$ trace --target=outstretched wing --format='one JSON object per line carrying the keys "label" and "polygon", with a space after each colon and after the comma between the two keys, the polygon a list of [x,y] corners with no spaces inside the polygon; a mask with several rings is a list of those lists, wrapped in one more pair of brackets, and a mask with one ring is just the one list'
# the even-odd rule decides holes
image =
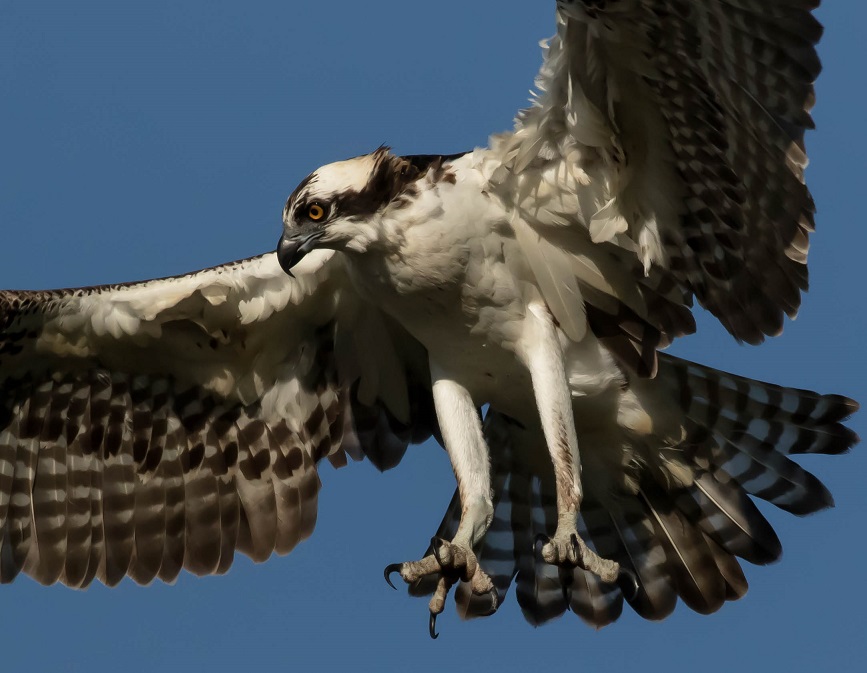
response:
{"label": "outstretched wing", "polygon": [[[637,260],[632,272],[639,279],[639,298],[617,298],[659,330],[667,327],[649,298],[655,295],[677,301],[669,285],[676,283],[686,304],[693,294],[737,339],[756,344],[782,330],[784,312],[794,318],[807,283],[808,234],[813,230],[814,205],[804,182],[804,131],[812,126],[813,82],[821,69],[815,48],[822,29],[811,13],[819,0],[560,0],[557,5],[557,34],[548,44],[533,106],[519,114],[514,132],[492,139],[493,161],[487,172],[542,240],[530,256],[537,275],[545,276],[570,267],[546,247],[546,242],[591,256],[590,266],[598,269],[609,256]],[[594,285],[582,276],[587,270],[572,265],[579,286]],[[591,242],[604,246],[608,252],[586,253]],[[559,287],[574,290],[575,280],[560,278]],[[548,299],[556,314],[559,301]],[[568,327],[569,317],[557,316]]]}
{"label": "outstretched wing", "polygon": [[0,292],[0,582],[9,582],[22,570],[44,584],[60,581],[75,588],[88,585],[94,577],[111,586],[128,574],[139,583],[174,580],[182,567],[196,574],[223,573],[230,567],[236,548],[257,561],[286,552],[311,534],[315,521],[319,480],[315,465],[326,456],[339,467],[347,453],[358,459],[367,454],[381,469],[397,464],[408,444],[429,437],[433,416],[424,353],[416,343],[355,295],[345,282],[342,261],[331,253],[319,252],[306,258],[293,279],[282,272],[273,253],[179,277],[128,285],[56,291]]}

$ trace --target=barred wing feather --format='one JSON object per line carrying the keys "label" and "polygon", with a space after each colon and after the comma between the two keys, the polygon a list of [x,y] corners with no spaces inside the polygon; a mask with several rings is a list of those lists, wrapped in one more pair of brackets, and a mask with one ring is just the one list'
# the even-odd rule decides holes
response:
{"label": "barred wing feather", "polygon": [[237,549],[257,561],[288,552],[311,533],[315,523],[319,483],[316,466],[323,457],[340,466],[347,452],[359,460],[366,454],[381,468],[396,464],[409,444],[429,437],[433,416],[423,350],[343,285],[342,261],[330,253],[316,253],[306,259],[293,280],[283,273],[273,253],[180,277],[127,285],[68,290],[0,293],[0,581],[9,582],[23,571],[41,582],[85,587],[95,578],[112,586],[128,575],[140,583],[174,580],[182,568],[198,575],[227,572]]}
{"label": "barred wing feather", "polygon": [[[545,238],[562,237],[562,230],[621,248],[621,257],[639,260],[632,281],[651,285],[645,294],[650,297],[655,276],[670,278],[711,311],[736,338],[753,344],[781,331],[785,314],[794,317],[807,284],[808,235],[813,229],[814,204],[804,181],[804,131],[812,127],[813,83],[821,68],[814,48],[822,29],[812,14],[818,0],[560,0],[557,4],[557,33],[547,46],[532,106],[519,114],[514,131],[492,139],[490,165],[486,167],[492,183]],[[644,307],[630,306],[649,323],[660,328],[658,314],[648,298]],[[562,278],[559,284],[568,288],[575,280]],[[581,268],[573,271],[581,284]]]}

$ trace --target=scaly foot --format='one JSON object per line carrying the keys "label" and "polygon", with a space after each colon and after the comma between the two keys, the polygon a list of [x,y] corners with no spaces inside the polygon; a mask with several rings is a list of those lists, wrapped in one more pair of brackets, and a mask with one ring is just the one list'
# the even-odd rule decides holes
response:
{"label": "scaly foot", "polygon": [[613,560],[602,558],[586,545],[576,531],[561,531],[559,527],[553,538],[546,538],[540,535],[539,540],[543,542],[541,553],[543,560],[550,564],[569,569],[579,567],[596,575],[605,583],[617,583],[626,598],[630,600],[635,598],[639,589],[638,581],[634,573]]}
{"label": "scaly foot", "polygon": [[431,540],[432,553],[420,560],[393,564],[386,567],[384,573],[386,581],[392,588],[396,588],[389,577],[396,571],[406,583],[411,585],[426,576],[435,574],[439,575],[436,589],[429,603],[430,616],[429,627],[430,636],[434,639],[438,637],[435,628],[437,615],[444,610],[446,598],[451,587],[459,581],[464,581],[470,584],[472,592],[476,595],[490,594],[491,600],[491,613],[496,610],[498,603],[498,595],[490,578],[479,566],[476,556],[471,549],[460,543],[446,541],[436,537]]}

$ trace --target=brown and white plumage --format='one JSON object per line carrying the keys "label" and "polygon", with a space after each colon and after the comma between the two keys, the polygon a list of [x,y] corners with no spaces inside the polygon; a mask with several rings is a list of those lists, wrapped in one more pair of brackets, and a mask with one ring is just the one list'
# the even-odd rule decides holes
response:
{"label": "brown and white plumage", "polygon": [[[663,332],[669,327],[647,297],[646,285],[676,283],[685,303],[693,295],[737,338],[754,344],[781,331],[784,313],[794,318],[807,285],[806,255],[815,207],[804,183],[804,130],[812,127],[813,83],[821,68],[814,48],[822,29],[811,13],[817,0],[559,0],[556,34],[547,46],[533,106],[519,114],[514,131],[494,139],[489,174],[533,226],[544,261],[536,267],[572,268],[579,285],[592,284],[580,267],[561,252],[547,251],[546,240],[566,252],[588,239],[614,249],[613,253],[637,260],[630,283],[638,282],[640,295],[627,305]],[[550,291],[545,293],[561,323],[569,324],[568,312]],[[674,325],[673,337],[684,331],[684,325]]]}
{"label": "brown and white plumage", "polygon": [[[858,407],[845,398],[777,388],[657,354],[671,339],[694,329],[689,303],[694,294],[739,338],[753,343],[779,330],[783,313],[794,314],[806,283],[804,256],[813,211],[802,178],[801,142],[811,91],[814,27],[807,3],[589,1],[560,4],[558,31],[542,70],[539,103],[521,115],[515,131],[467,155],[398,157],[386,149],[324,167],[302,182],[287,202],[279,258],[292,277],[282,274],[273,255],[163,281],[88,290],[1,295],[0,350],[4,414],[0,419],[0,581],[23,571],[41,581],[86,586],[94,577],[113,585],[127,573],[139,582],[174,579],[182,567],[198,574],[225,572],[236,548],[258,561],[289,550],[313,530],[318,460],[366,455],[381,468],[394,466],[407,446],[434,433],[435,384],[450,383],[437,411],[459,484],[439,536],[455,539],[468,518],[476,530],[460,543],[474,549],[500,603],[512,583],[527,620],[539,624],[570,609],[597,627],[617,619],[626,600],[644,618],[669,615],[679,597],[698,612],[712,612],[747,589],[737,558],[764,564],[778,557],[780,544],[750,494],[801,515],[830,505],[828,491],[786,454],[843,452],[858,439],[839,422]],[[583,490],[574,530],[598,555],[633,573],[638,592],[602,579],[597,571],[543,561],[536,538],[555,538],[562,518],[563,479],[551,462],[558,457],[575,473],[578,442]],[[457,594],[464,616],[488,614],[493,604],[462,584]],[[482,442],[473,437],[475,409],[489,403]],[[559,387],[539,384],[552,364],[563,368]],[[409,587],[416,594],[435,589],[427,578]]]}
{"label": "brown and white plumage", "polygon": [[[671,614],[679,598],[698,613],[716,612],[725,601],[741,599],[748,587],[739,561],[763,565],[779,560],[783,548],[775,532],[750,495],[801,516],[833,506],[833,499],[819,480],[789,457],[804,454],[836,454],[848,450],[859,438],[841,423],[858,407],[847,398],[782,387],[738,377],[662,354],[660,372],[645,392],[677,402],[678,425],[684,439],[669,447],[647,446],[627,468],[635,475],[634,485],[618,494],[597,491],[592,484],[606,479],[604,468],[591,459],[585,463],[583,475],[588,491],[582,506],[579,532],[598,552],[633,569],[639,580],[639,592],[625,601],[643,618],[658,620]],[[539,625],[569,610],[597,629],[618,619],[624,607],[623,592],[580,567],[568,573],[541,561],[537,553],[536,535],[552,535],[557,519],[553,475],[539,463],[541,436],[494,412],[486,418],[487,437],[492,449],[495,512],[491,527],[478,554],[481,566],[492,576],[502,602],[513,580],[517,600],[529,622]],[[466,617],[485,616],[489,605],[463,588],[457,595],[459,613]],[[454,533],[461,512],[455,496],[437,534],[444,538]],[[410,590],[420,594],[433,589],[428,584]],[[585,451],[598,451],[604,447],[586,446]],[[650,438],[635,438],[636,446]]]}
{"label": "brown and white plumage", "polygon": [[184,276],[137,284],[44,292],[2,292],[0,300],[0,582],[10,582],[21,570],[43,583],[61,582],[74,587],[85,587],[95,578],[111,586],[127,575],[144,585],[156,578],[173,582],[182,568],[196,574],[224,573],[230,567],[236,549],[261,562],[275,552],[285,554],[313,531],[319,485],[316,465],[323,457],[340,466],[347,452],[358,460],[366,454],[382,468],[396,464],[410,440],[421,441],[431,433],[431,417],[420,391],[426,385],[408,342],[398,352],[390,341],[398,329],[356,298],[339,292],[342,262],[326,252],[306,263],[308,272],[294,280],[287,278],[271,254]]}

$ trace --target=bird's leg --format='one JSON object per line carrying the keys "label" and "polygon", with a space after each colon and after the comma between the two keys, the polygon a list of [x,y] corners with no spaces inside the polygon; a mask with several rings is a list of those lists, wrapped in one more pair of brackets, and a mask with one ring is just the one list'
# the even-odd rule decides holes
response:
{"label": "bird's leg", "polygon": [[492,612],[496,607],[497,595],[490,577],[480,569],[473,549],[483,538],[492,520],[493,508],[491,497],[489,450],[484,439],[481,421],[476,407],[468,391],[440,369],[432,365],[433,398],[444,443],[456,477],[462,510],[460,523],[454,538],[450,541],[434,538],[431,542],[432,553],[419,560],[390,565],[386,569],[386,580],[391,572],[398,572],[405,582],[411,585],[426,575],[439,574],[437,587],[430,602],[431,624],[431,636],[436,637],[434,631],[435,617],[443,610],[448,591],[459,580],[468,581],[475,595],[491,594]]}
{"label": "bird's leg", "polygon": [[577,530],[578,515],[582,497],[581,466],[570,391],[564,364],[564,356],[558,329],[548,308],[541,304],[531,303],[527,315],[521,353],[529,369],[543,431],[553,464],[556,488],[558,521],[554,536],[546,540],[541,549],[542,558],[548,563],[567,568],[580,567],[597,575],[605,582],[614,582],[622,578],[621,569],[617,562],[599,557],[580,537]]}

